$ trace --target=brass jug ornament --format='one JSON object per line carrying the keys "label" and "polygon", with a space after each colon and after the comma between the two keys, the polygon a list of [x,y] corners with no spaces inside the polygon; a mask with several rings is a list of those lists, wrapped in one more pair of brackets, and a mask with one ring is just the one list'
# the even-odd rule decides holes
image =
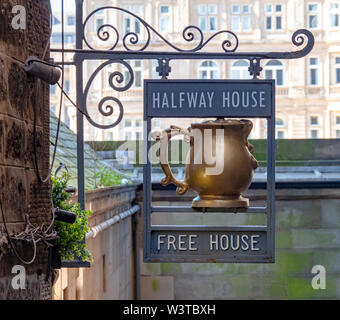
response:
{"label": "brass jug ornament", "polygon": [[[161,184],[165,186],[171,183],[177,185],[177,194],[182,195],[190,188],[199,194],[192,200],[192,207],[197,208],[245,208],[249,207],[249,199],[242,197],[241,193],[247,190],[251,183],[253,177],[254,171],[258,166],[258,161],[253,157],[254,148],[248,141],[248,137],[253,127],[253,123],[249,120],[242,119],[242,120],[219,118],[213,121],[210,120],[199,123],[193,123],[186,131],[174,125],[163,131],[153,132],[152,137],[157,140],[160,140],[160,163],[166,177],[161,180]],[[171,138],[182,133],[186,141],[190,143],[190,148],[186,160],[186,169],[184,182],[175,178],[168,162],[168,143]]]}

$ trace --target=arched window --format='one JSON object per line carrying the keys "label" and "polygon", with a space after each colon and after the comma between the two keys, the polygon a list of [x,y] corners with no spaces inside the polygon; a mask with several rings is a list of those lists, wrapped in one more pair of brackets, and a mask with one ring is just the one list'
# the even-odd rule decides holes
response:
{"label": "arched window", "polygon": [[249,68],[249,62],[248,62],[245,60],[239,60],[235,62],[234,62],[231,69],[231,78],[234,79],[251,79],[248,68]]}
{"label": "arched window", "polygon": [[281,127],[283,127],[285,125],[283,120],[280,118],[276,118],[275,122],[276,124],[276,126]]}
{"label": "arched window", "polygon": [[265,79],[275,79],[276,81],[276,85],[279,86],[283,86],[284,84],[284,67],[282,63],[280,61],[276,60],[271,60],[265,65],[264,69],[265,73]]}
{"label": "arched window", "polygon": [[198,70],[199,72],[199,78],[202,79],[217,79],[219,78],[219,74],[218,65],[213,61],[203,61],[200,65]]}
{"label": "arched window", "polygon": [[281,129],[278,128],[282,128],[285,127],[285,124],[283,120],[284,119],[278,118],[275,119],[275,124],[278,129],[276,131],[276,138],[279,139],[284,139],[285,137],[285,130]]}

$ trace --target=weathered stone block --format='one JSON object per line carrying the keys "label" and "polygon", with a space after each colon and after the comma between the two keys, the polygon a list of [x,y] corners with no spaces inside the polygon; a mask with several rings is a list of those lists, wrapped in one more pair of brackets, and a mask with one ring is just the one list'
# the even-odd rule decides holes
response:
{"label": "weathered stone block", "polygon": [[23,68],[14,61],[10,66],[8,73],[8,90],[9,100],[12,108],[9,114],[15,117],[22,119],[24,114],[24,111],[27,107],[28,94],[27,85],[27,75]]}
{"label": "weathered stone block", "polygon": [[169,275],[180,274],[182,271],[182,265],[178,263],[161,263],[160,266],[160,270],[162,275]]}
{"label": "weathered stone block", "polygon": [[[43,179],[47,176],[48,172],[48,166],[46,160],[46,155],[43,147],[46,142],[46,137],[43,130],[39,126],[36,129],[36,137],[35,142],[36,146],[35,150],[36,150],[37,161],[39,169],[40,174]],[[28,125],[26,126],[25,145],[25,155],[24,153],[25,166],[26,168],[35,169],[34,143],[33,126]]]}
{"label": "weathered stone block", "polygon": [[4,121],[3,116],[0,115],[0,163],[4,163],[4,126],[3,128]]}
{"label": "weathered stone block", "polygon": [[6,222],[20,222],[25,220],[25,214],[27,211],[27,203],[26,199],[27,191],[27,187],[25,177],[25,170],[20,168],[6,168],[3,175],[4,177],[5,187],[2,191],[2,198],[3,196],[2,206],[4,211]]}
{"label": "weathered stone block", "polygon": [[323,228],[332,228],[339,227],[340,229],[340,200],[333,199],[332,201],[327,200],[321,201],[322,225]]}
{"label": "weathered stone block", "polygon": [[280,250],[277,255],[277,263],[278,263],[281,276],[285,277],[291,274],[310,274],[311,270],[313,266],[313,250],[307,251],[304,250],[302,251]]}
{"label": "weathered stone block", "polygon": [[11,11],[14,6],[18,4],[23,5],[27,8],[27,1],[16,1],[11,0],[7,1],[2,1],[0,4],[0,43],[2,48],[4,52],[8,52],[20,59],[26,59],[25,54],[28,52],[23,48],[27,48],[26,41],[26,35],[28,34],[28,30],[15,30],[11,25],[12,20],[14,16]]}
{"label": "weathered stone block", "polygon": [[281,201],[277,201],[276,205],[277,209],[276,218],[276,225],[279,230],[284,230],[292,228],[306,228],[321,227],[321,219],[320,200],[309,200],[307,201],[294,201],[294,205],[288,206],[286,202]]}
{"label": "weathered stone block", "polygon": [[311,281],[312,281],[312,274],[310,277],[306,278],[289,277],[286,279],[287,283],[287,298],[290,299],[334,299],[337,295],[337,278],[329,277],[326,278],[326,289],[319,289],[317,290],[313,289]]}
{"label": "weathered stone block", "polygon": [[318,250],[314,250],[313,259],[313,265],[321,265],[325,267],[326,271],[327,274],[338,273],[340,273],[340,247],[336,249],[332,249],[324,250],[322,249]]}
{"label": "weathered stone block", "polygon": [[25,127],[24,122],[7,118],[4,124],[4,138],[5,142],[4,145],[5,149],[4,154],[4,163],[11,166],[15,165],[18,166],[24,167],[25,163],[24,160],[25,150],[24,145],[25,147]]}
{"label": "weathered stone block", "polygon": [[328,229],[292,229],[292,233],[293,245],[294,248],[340,248],[340,229]]}
{"label": "weathered stone block", "polygon": [[143,260],[143,250],[141,249],[139,250],[140,258],[140,273],[141,275],[152,276],[160,275],[161,273],[161,264],[159,263],[144,263]]}
{"label": "weathered stone block", "polygon": [[[4,59],[0,58],[0,103],[6,100],[8,95],[8,91],[7,76],[7,71]],[[1,110],[0,112],[1,114]]]}
{"label": "weathered stone block", "polygon": [[141,296],[142,300],[174,300],[174,281],[173,277],[169,276],[141,276]]}
{"label": "weathered stone block", "polygon": [[275,236],[275,246],[277,249],[290,248],[292,247],[292,239],[291,232],[289,231],[276,231]]}

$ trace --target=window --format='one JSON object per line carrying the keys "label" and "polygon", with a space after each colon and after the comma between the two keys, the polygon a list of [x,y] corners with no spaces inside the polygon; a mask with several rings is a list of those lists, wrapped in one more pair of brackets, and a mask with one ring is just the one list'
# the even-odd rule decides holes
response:
{"label": "window", "polygon": [[280,118],[276,118],[275,123],[276,121],[276,126],[279,127],[283,127],[285,125],[283,120]]}
{"label": "window", "polygon": [[65,37],[65,43],[66,43],[70,44],[75,43],[75,35],[73,34],[66,34]]}
{"label": "window", "polygon": [[310,138],[315,139],[319,138],[319,130],[312,129],[311,131],[310,129]]}
{"label": "window", "polygon": [[339,139],[340,137],[340,130],[336,130],[336,138]]}
{"label": "window", "polygon": [[335,120],[336,124],[336,125],[340,125],[340,115],[336,115],[336,122]]}
{"label": "window", "polygon": [[51,42],[54,43],[60,43],[62,42],[62,38],[61,33],[54,33],[51,38]]}
{"label": "window", "polygon": [[198,69],[199,75],[199,79],[218,79],[219,75],[218,67],[216,63],[213,61],[206,61],[202,62]]}
{"label": "window", "polygon": [[284,139],[285,137],[284,131],[280,130],[278,130],[277,133],[277,139]]}
{"label": "window", "polygon": [[135,124],[136,128],[138,128],[142,127],[142,120],[140,119],[136,119]]}
{"label": "window", "polygon": [[[141,31],[141,26],[140,21],[132,16],[125,13],[124,14],[123,24],[124,34],[126,34],[132,32],[137,34],[140,35]],[[128,5],[123,8],[139,16],[141,16],[142,10],[140,5]]]}
{"label": "window", "polygon": [[284,84],[284,69],[283,65],[280,61],[276,60],[271,60],[265,65],[264,69],[265,73],[265,79],[275,79],[276,81],[276,85],[279,86],[283,86]]}
{"label": "window", "polygon": [[75,16],[68,16],[67,19],[67,25],[72,26],[76,25],[75,24]]}
{"label": "window", "polygon": [[232,5],[231,27],[233,31],[245,32],[250,31],[251,27],[251,18],[250,13],[251,13],[249,5]]}
{"label": "window", "polygon": [[104,26],[104,19],[102,18],[97,18],[96,21],[95,28],[96,32],[103,24]]}
{"label": "window", "polygon": [[140,132],[136,132],[136,139],[137,141],[142,140],[142,133]]}
{"label": "window", "polygon": [[[130,64],[134,72],[134,86],[137,88],[141,88],[142,86],[142,62],[139,60],[136,60],[132,61],[125,61]],[[130,80],[130,75],[129,71],[125,69],[124,74],[125,86]]]}
{"label": "window", "polygon": [[247,61],[243,60],[239,60],[235,62],[234,62],[231,69],[231,78],[234,79],[251,79],[248,68],[249,68],[249,64]]}
{"label": "window", "polygon": [[109,141],[113,141],[113,132],[107,132],[107,140]]}
{"label": "window", "polygon": [[204,32],[209,31],[207,32],[217,31],[217,5],[208,5],[202,4],[198,6],[198,24],[200,29]]}
{"label": "window", "polygon": [[125,132],[125,140],[131,140],[132,138],[132,133],[130,132]]}
{"label": "window", "polygon": [[132,123],[131,119],[125,119],[125,128],[129,128],[132,127]]}
{"label": "window", "polygon": [[153,60],[150,62],[151,66],[151,79],[160,79],[160,75],[159,74],[156,70],[158,66],[159,65],[157,60]]}
{"label": "window", "polygon": [[161,127],[161,119],[154,119],[153,124],[154,129],[160,129]]}
{"label": "window", "polygon": [[95,31],[97,31],[103,24],[104,26],[104,14],[105,14],[104,10],[100,10],[95,13]]}
{"label": "window", "polygon": [[274,5],[272,4],[268,4],[266,5],[265,6],[265,29],[269,31],[275,31],[282,30],[283,28],[283,5],[279,4]]}
{"label": "window", "polygon": [[310,116],[310,125],[315,126],[316,126],[320,124],[319,121],[319,117],[317,116]]}
{"label": "window", "polygon": [[308,28],[312,29],[316,29],[319,28],[319,3],[308,3],[307,6],[307,24]]}
{"label": "window", "polygon": [[69,80],[65,80],[64,85],[64,91],[68,94],[69,94],[70,88],[70,84]]}
{"label": "window", "polygon": [[159,30],[162,32],[169,32],[171,27],[170,24],[170,6],[160,6],[159,11]]}
{"label": "window", "polygon": [[68,108],[66,107],[64,107],[64,122],[69,128],[70,126],[70,118],[68,112]]}
{"label": "window", "polygon": [[335,82],[336,84],[340,84],[340,57],[335,57]]}
{"label": "window", "polygon": [[333,2],[331,3],[330,4],[330,27],[334,28],[339,26],[339,3],[337,2]]}
{"label": "window", "polygon": [[308,71],[309,85],[319,85],[319,59],[314,57],[313,58],[309,58],[308,63]]}

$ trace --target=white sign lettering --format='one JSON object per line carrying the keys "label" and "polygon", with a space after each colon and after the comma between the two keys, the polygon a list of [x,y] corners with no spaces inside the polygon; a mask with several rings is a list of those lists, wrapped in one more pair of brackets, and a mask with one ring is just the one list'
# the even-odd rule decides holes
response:
{"label": "white sign lettering", "polygon": [[265,108],[266,91],[257,91],[249,90],[247,91],[224,91],[215,93],[214,91],[188,92],[183,91],[177,92],[172,91],[166,92],[152,92],[152,109],[180,109],[187,106],[190,109],[198,109],[213,108],[216,104],[220,104],[222,100],[222,108]]}
{"label": "white sign lettering", "polygon": [[163,248],[168,251],[197,251],[200,247],[204,246],[208,246],[210,251],[256,251],[260,250],[259,243],[260,234],[244,234],[240,233],[234,234],[215,234],[213,233],[203,240],[208,241],[206,244],[198,241],[200,236],[197,234],[180,234],[176,235],[170,234],[167,235],[163,234],[157,234],[157,250],[161,252]]}

